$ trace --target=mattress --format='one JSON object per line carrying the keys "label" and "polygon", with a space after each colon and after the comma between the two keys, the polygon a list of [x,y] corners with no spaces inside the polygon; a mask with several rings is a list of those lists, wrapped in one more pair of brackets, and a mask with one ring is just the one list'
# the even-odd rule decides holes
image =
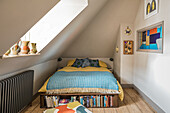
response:
{"label": "mattress", "polygon": [[39,90],[39,92],[56,93],[82,93],[86,92],[99,93],[108,93],[119,94],[120,99],[123,100],[123,92],[122,88],[119,83],[113,75],[107,68],[97,67],[87,67],[83,68],[69,67],[63,67],[65,68],[61,69],[53,74],[46,82],[43,87]]}

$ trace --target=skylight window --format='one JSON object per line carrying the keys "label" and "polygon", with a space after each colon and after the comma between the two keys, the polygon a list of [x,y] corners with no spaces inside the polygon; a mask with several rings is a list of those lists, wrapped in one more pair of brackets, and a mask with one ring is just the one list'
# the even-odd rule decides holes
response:
{"label": "skylight window", "polygon": [[[39,21],[22,37],[21,37],[20,41],[10,48],[10,49],[5,55],[5,56],[18,55],[32,54],[36,54],[40,52],[41,52],[41,50],[61,32],[76,16],[86,8],[88,4],[88,0],[61,0],[58,4],[51,9],[43,18]],[[29,51],[28,53],[22,51],[22,49],[25,49],[25,50],[29,49]],[[25,48],[22,47],[24,46],[22,45],[29,45],[29,48],[28,48],[25,46]],[[18,49],[21,48],[21,50]]]}

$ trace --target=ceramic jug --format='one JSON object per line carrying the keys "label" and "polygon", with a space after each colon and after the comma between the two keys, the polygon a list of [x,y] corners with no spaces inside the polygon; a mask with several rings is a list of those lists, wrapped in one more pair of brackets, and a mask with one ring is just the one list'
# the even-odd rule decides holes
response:
{"label": "ceramic jug", "polygon": [[20,46],[19,48],[18,43],[16,43],[11,49],[11,53],[9,54],[13,55],[17,55],[20,51]]}
{"label": "ceramic jug", "polygon": [[31,43],[30,46],[30,54],[36,54],[37,52],[36,43]]}
{"label": "ceramic jug", "polygon": [[21,46],[21,52],[19,53],[24,54],[28,54],[28,53],[30,50],[28,45],[30,41],[22,41]]}

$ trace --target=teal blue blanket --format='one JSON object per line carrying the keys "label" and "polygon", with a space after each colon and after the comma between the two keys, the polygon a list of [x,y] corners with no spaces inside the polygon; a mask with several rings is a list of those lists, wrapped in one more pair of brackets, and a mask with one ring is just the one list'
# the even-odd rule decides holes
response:
{"label": "teal blue blanket", "polygon": [[89,72],[90,71],[86,72],[82,71],[71,72],[59,71],[60,72],[56,72],[52,77],[51,76],[47,85],[47,90],[59,89],[68,88],[101,88],[108,89],[117,90],[119,89],[117,84],[117,80],[115,78],[112,73],[108,72],[97,71]]}

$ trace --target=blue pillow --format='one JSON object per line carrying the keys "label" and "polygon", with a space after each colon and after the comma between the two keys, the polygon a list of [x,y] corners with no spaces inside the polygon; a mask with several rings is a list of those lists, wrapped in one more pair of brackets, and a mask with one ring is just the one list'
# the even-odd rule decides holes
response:
{"label": "blue pillow", "polygon": [[83,59],[84,63],[83,61],[82,68],[90,66],[90,63],[88,58]]}
{"label": "blue pillow", "polygon": [[89,63],[90,61],[90,66],[93,67],[100,67],[99,62],[99,60],[91,60],[90,58]]}
{"label": "blue pillow", "polygon": [[78,67],[76,68],[82,67],[83,61],[84,63],[83,59],[75,59],[77,60],[73,63],[72,67]]}

